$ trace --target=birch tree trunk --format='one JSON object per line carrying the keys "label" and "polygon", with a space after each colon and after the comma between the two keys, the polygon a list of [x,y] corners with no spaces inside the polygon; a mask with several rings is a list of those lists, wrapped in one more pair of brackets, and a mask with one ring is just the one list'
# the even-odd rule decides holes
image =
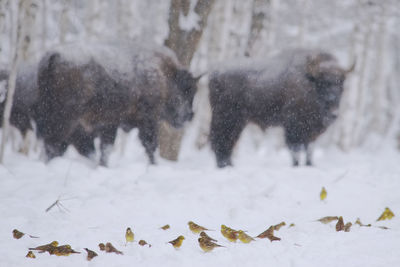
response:
{"label": "birch tree trunk", "polygon": [[[192,2],[189,0],[171,0],[168,23],[169,25],[169,34],[164,43],[167,47],[171,48],[176,54],[178,59],[182,65],[188,68],[198,45],[207,21],[208,16],[214,3],[214,0],[199,0]],[[160,126],[160,136],[159,140],[160,148],[160,156],[169,160],[176,161],[178,158],[183,133],[183,129],[176,129],[165,122],[162,122]],[[189,25],[192,21],[197,19],[197,23],[193,25]],[[186,19],[186,23],[182,22]]]}
{"label": "birch tree trunk", "polygon": [[31,3],[31,0],[20,0],[18,6],[18,12],[16,28],[13,30],[17,32],[16,33],[14,42],[15,46],[13,58],[11,64],[11,68],[8,83],[7,97],[4,111],[2,127],[2,137],[0,149],[0,164],[4,164],[4,159],[5,147],[7,140],[10,125],[9,124],[9,120],[11,113],[16,82],[17,70],[21,55],[23,53],[22,49],[21,40],[24,35],[24,21],[26,13]]}

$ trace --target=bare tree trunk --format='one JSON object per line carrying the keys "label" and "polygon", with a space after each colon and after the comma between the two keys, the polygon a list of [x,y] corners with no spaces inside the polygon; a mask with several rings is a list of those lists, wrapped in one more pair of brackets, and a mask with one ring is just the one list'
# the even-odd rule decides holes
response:
{"label": "bare tree trunk", "polygon": [[[206,24],[208,16],[214,3],[214,0],[197,0],[192,9],[191,0],[171,0],[169,19],[169,34],[164,44],[176,53],[178,59],[184,66],[189,68],[191,60],[196,50]],[[176,161],[179,154],[181,141],[183,134],[183,129],[176,129],[164,122],[162,122],[160,128],[160,137],[159,141],[160,147],[160,153],[161,157],[171,160]],[[186,25],[180,20],[192,16],[197,17],[197,25]]]}
{"label": "bare tree trunk", "polygon": [[253,3],[252,11],[251,24],[247,45],[245,53],[246,56],[251,56],[256,49],[255,48],[256,43],[260,40],[260,36],[265,26],[266,17],[267,17],[268,8],[270,4],[270,0],[254,0]]}
{"label": "bare tree trunk", "polygon": [[8,84],[7,96],[3,118],[3,122],[2,127],[3,131],[0,149],[0,163],[2,164],[4,161],[4,157],[5,147],[7,140],[9,129],[9,120],[11,113],[16,82],[17,70],[21,55],[22,51],[22,47],[21,40],[24,35],[24,30],[23,26],[24,24],[23,20],[25,16],[25,12],[29,7],[31,0],[20,0],[18,7],[18,13],[16,29],[15,27],[14,31],[16,31],[15,46],[13,58],[11,65],[11,69],[9,77]]}

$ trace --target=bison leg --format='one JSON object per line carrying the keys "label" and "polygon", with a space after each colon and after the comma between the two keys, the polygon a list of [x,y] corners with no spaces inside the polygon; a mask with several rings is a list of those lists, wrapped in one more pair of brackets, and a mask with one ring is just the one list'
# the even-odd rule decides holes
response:
{"label": "bison leg", "polygon": [[155,164],[155,162],[154,153],[157,147],[158,143],[158,126],[157,122],[150,120],[143,120],[145,121],[141,121],[138,125],[139,131],[139,138],[144,147],[149,158],[150,164]]}
{"label": "bison leg", "polygon": [[291,153],[292,158],[292,162],[293,166],[299,166],[300,153],[302,146],[302,144],[287,144],[289,149]]}
{"label": "bison leg", "polygon": [[91,159],[94,159],[95,154],[94,137],[83,129],[83,127],[78,127],[74,132],[70,138],[70,143],[74,145],[74,146],[80,154]]}
{"label": "bison leg", "polygon": [[311,166],[313,165],[312,162],[312,148],[309,144],[305,144],[306,160],[306,164],[307,166]]}
{"label": "bison leg", "polygon": [[215,113],[213,114],[212,119],[210,132],[210,136],[211,146],[216,156],[217,164],[218,167],[221,168],[232,165],[231,161],[231,157],[233,150],[234,146],[239,138],[242,131],[245,125],[245,121],[239,115],[227,112],[225,113],[219,111],[219,114]]}
{"label": "bison leg", "polygon": [[113,125],[109,126],[107,126],[101,129],[100,132],[100,148],[101,152],[100,161],[100,165],[105,166],[107,166],[109,156],[111,152],[113,144],[114,144],[117,132],[117,126]]}
{"label": "bison leg", "polygon": [[68,146],[69,145],[65,142],[53,142],[45,141],[45,151],[47,158],[48,161],[56,157],[61,156],[64,154]]}

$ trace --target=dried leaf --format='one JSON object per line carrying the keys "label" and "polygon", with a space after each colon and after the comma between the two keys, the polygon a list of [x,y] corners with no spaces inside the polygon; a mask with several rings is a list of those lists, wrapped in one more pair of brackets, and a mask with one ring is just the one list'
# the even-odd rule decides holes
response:
{"label": "dried leaf", "polygon": [[144,240],[141,240],[137,243],[142,246],[148,245],[150,247],[152,246],[149,244]]}
{"label": "dried leaf", "polygon": [[386,230],[391,229],[385,226],[378,226],[378,228]]}
{"label": "dried leaf", "polygon": [[389,220],[393,218],[395,216],[393,212],[387,207],[386,207],[384,211],[381,215],[377,220],[378,221],[385,220]]}
{"label": "dried leaf", "polygon": [[325,200],[327,196],[327,192],[325,188],[326,187],[322,187],[320,194],[320,199],[321,201]]}
{"label": "dried leaf", "polygon": [[28,258],[36,258],[35,254],[31,251],[29,251],[26,256]]}
{"label": "dried leaf", "polygon": [[343,231],[344,229],[344,225],[343,218],[344,217],[340,216],[336,225],[336,231]]}
{"label": "dried leaf", "polygon": [[289,225],[289,228],[292,227],[296,226],[294,225],[296,224],[292,223]]}
{"label": "dried leaf", "polygon": [[87,253],[87,260],[90,261],[95,257],[99,255],[95,252],[87,248],[83,248],[87,251],[88,255]]}
{"label": "dried leaf", "polygon": [[327,216],[322,218],[321,218],[316,221],[318,221],[322,223],[327,224],[333,221],[335,221],[339,219],[339,217],[337,216]]}
{"label": "dried leaf", "polygon": [[357,224],[363,227],[371,227],[371,224],[368,224],[366,225],[361,222],[359,218],[358,217],[355,223],[356,224]]}

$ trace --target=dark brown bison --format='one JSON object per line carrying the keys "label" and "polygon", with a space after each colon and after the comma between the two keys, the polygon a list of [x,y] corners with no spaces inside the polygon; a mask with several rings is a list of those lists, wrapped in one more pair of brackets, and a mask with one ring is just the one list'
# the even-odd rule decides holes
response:
{"label": "dark brown bison", "polygon": [[[35,122],[41,118],[35,112],[34,108],[38,100],[38,82],[37,84],[38,66],[34,63],[30,63],[26,64],[22,64],[18,69],[16,81],[16,85],[10,117],[10,124],[19,130],[25,140],[28,130],[33,130]],[[93,138],[85,133],[81,127],[78,127],[72,135],[70,139],[65,141],[65,149],[68,144],[73,144],[77,151],[86,156],[95,150],[94,149]],[[3,116],[5,105],[5,96],[7,89],[7,85],[9,74],[5,69],[0,72],[0,82],[4,93],[0,102],[0,118],[3,118]],[[26,150],[28,147],[24,147]]]}
{"label": "dark brown bison", "polygon": [[[38,135],[44,140],[46,153],[49,158],[61,155],[65,151],[65,147],[76,134],[81,138],[86,135],[88,144],[96,137],[100,137],[101,165],[106,165],[110,146],[114,144],[117,128],[122,127],[126,132],[136,126],[139,130],[139,137],[151,162],[154,163],[154,153],[157,147],[159,126],[160,120],[164,120],[176,127],[180,127],[193,117],[192,103],[197,87],[198,78],[194,78],[191,73],[179,64],[173,52],[167,48],[149,45],[140,45],[136,43],[120,45],[84,45],[73,44],[60,47],[46,54],[39,64],[38,82],[39,86],[39,99],[34,112],[40,117],[37,121]],[[87,153],[94,151],[94,147],[89,145]]]}
{"label": "dark brown bison", "polygon": [[233,67],[221,68],[211,73],[209,83],[212,118],[210,134],[211,146],[216,155],[218,167],[223,167],[231,164],[231,155],[234,146],[247,123],[252,122],[264,129],[269,126],[280,126],[284,128],[286,142],[292,154],[294,166],[299,165],[299,153],[303,148],[306,152],[306,165],[312,165],[310,145],[335,119],[343,89],[343,85],[347,73],[353,69],[354,64],[349,70],[345,70],[339,66],[335,57],[328,53],[320,51],[302,50],[289,50],[259,62],[250,60],[234,62]]}

